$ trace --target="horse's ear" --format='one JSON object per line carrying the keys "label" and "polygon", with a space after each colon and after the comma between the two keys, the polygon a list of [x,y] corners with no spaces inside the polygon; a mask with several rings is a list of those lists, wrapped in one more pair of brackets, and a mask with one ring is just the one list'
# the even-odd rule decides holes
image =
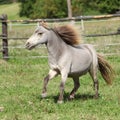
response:
{"label": "horse's ear", "polygon": [[39,26],[47,27],[48,25],[46,24],[48,23],[42,20],[39,24]]}

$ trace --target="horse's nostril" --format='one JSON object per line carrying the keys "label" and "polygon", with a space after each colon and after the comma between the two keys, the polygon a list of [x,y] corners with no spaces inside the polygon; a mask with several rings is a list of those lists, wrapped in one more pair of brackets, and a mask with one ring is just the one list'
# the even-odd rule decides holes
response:
{"label": "horse's nostril", "polygon": [[31,43],[27,42],[26,41],[25,48],[28,48],[30,44]]}
{"label": "horse's nostril", "polygon": [[30,43],[28,42],[27,41],[26,46],[29,46]]}

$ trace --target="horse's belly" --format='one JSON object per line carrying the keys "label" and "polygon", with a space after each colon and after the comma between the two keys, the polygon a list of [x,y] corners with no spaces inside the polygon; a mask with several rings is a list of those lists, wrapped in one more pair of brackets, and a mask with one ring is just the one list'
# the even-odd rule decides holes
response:
{"label": "horse's belly", "polygon": [[[81,65],[82,66],[73,67],[70,72],[69,75],[70,76],[75,75],[79,75],[80,76],[86,74],[89,70],[91,65],[90,64],[88,65],[83,66]],[[79,68],[78,69],[78,67],[79,67]]]}
{"label": "horse's belly", "polygon": [[79,57],[79,54],[76,58],[74,57],[72,62],[70,71],[69,75],[74,75],[72,74],[76,75],[74,74],[81,75],[82,75],[88,72],[91,66],[92,62],[92,56],[89,54],[85,55],[87,54],[85,54],[81,55]]}

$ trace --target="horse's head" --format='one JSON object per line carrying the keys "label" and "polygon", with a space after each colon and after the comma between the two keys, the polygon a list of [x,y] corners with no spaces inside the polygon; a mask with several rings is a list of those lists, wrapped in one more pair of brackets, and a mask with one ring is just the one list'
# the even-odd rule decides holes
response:
{"label": "horse's head", "polygon": [[38,26],[33,34],[27,41],[25,45],[27,49],[31,50],[32,49],[38,45],[41,44],[47,43],[48,39],[47,34],[49,30],[43,25],[39,25],[41,26]]}

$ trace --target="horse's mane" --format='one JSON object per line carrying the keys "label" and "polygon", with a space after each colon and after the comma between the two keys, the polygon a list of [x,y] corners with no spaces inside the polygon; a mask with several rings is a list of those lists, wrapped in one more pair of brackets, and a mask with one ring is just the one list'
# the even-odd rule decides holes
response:
{"label": "horse's mane", "polygon": [[[78,45],[80,42],[80,37],[77,30],[76,30],[74,26],[69,24],[70,25],[58,25],[52,28],[52,29],[57,35],[61,37],[64,42],[70,45]],[[42,21],[40,24],[47,29],[50,29],[47,24],[46,22]]]}
{"label": "horse's mane", "polygon": [[63,26],[58,26],[53,28],[53,31],[59,35],[65,43],[69,44],[70,45],[76,45],[80,43],[80,37],[77,31],[74,26],[70,25],[61,25]]}

